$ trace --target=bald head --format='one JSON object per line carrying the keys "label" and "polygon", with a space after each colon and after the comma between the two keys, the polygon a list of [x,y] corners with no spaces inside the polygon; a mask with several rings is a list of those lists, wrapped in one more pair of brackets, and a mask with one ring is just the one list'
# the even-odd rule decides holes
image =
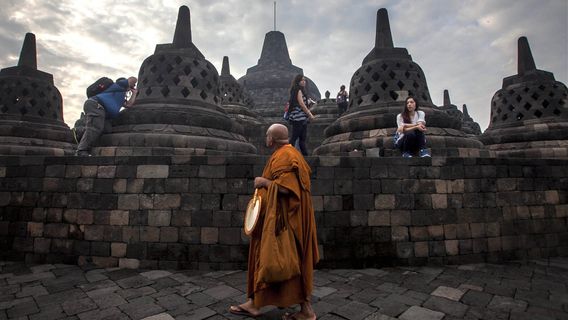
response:
{"label": "bald head", "polygon": [[284,145],[289,143],[288,140],[288,131],[287,127],[281,124],[272,124],[268,129],[266,134],[268,139],[266,143],[270,142],[274,145],[279,146]]}

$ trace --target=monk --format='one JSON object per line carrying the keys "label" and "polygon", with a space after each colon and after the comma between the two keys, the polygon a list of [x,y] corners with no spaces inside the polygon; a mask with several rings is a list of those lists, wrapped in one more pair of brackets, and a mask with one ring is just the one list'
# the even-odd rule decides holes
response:
{"label": "monk", "polygon": [[[273,305],[279,307],[288,307],[296,304],[300,304],[301,311],[293,314],[285,313],[283,320],[315,320],[316,316],[311,304],[310,299],[313,288],[313,270],[319,259],[314,211],[311,198],[310,181],[311,169],[297,149],[288,143],[288,129],[282,124],[272,124],[266,132],[266,146],[274,150],[264,169],[262,176],[255,178],[254,187],[258,189],[262,199],[261,217],[250,241],[247,280],[247,301],[241,305],[229,307],[230,313],[251,317],[257,317],[261,315],[260,308],[267,305]],[[300,274],[288,280],[275,283],[264,283],[259,276],[263,257],[270,257],[272,252],[262,252],[262,221],[272,210],[283,210],[287,215],[289,224],[295,238],[300,267]],[[274,196],[278,197],[278,201],[266,201]]]}

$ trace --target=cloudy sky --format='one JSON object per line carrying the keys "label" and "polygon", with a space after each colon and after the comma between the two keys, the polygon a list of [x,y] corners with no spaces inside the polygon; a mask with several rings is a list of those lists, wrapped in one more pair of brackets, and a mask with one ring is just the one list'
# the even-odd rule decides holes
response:
{"label": "cloudy sky", "polygon": [[[362,60],[374,45],[377,9],[388,8],[395,47],[405,47],[425,73],[433,102],[438,105],[443,104],[443,89],[449,89],[452,103],[460,107],[467,103],[469,112],[484,130],[489,125],[491,97],[501,87],[503,78],[517,73],[517,38],[527,36],[538,69],[554,72],[557,81],[568,84],[568,0],[346,0],[277,0],[276,26],[285,36],[293,64],[304,69],[304,73],[314,81],[322,94],[327,90],[335,94],[341,84],[348,84],[353,74],[361,65]],[[237,79],[246,73],[246,69],[257,64],[265,34],[274,29],[273,0],[197,0],[193,1],[139,0],[88,1],[60,0],[1,0],[0,23],[0,69],[16,65],[26,31],[35,33],[38,47],[38,69],[53,74],[55,82],[63,97],[65,122],[72,127],[82,110],[86,87],[103,74],[112,78],[137,74],[144,59],[153,53],[156,44],[172,42],[179,5],[190,7],[193,42],[220,73],[223,55],[229,56],[232,74]]]}

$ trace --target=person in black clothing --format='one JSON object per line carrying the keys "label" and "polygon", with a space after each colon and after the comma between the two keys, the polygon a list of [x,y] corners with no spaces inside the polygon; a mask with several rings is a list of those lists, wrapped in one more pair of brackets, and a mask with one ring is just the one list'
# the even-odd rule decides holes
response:
{"label": "person in black clothing", "polygon": [[340,90],[337,95],[336,100],[338,108],[339,115],[343,114],[347,110],[348,104],[348,94],[346,90],[345,89],[345,85],[340,85]]}

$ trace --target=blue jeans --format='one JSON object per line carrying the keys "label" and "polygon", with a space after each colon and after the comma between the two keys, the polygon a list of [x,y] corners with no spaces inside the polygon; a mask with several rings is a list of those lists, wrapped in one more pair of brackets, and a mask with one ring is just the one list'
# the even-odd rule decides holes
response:
{"label": "blue jeans", "polygon": [[292,127],[292,137],[289,142],[294,146],[295,146],[296,140],[300,139],[299,140],[299,150],[301,151],[302,155],[306,156],[308,155],[307,146],[306,148],[307,131],[307,127],[308,121],[306,120],[304,121],[291,121]]}
{"label": "blue jeans", "polygon": [[418,153],[422,149],[426,148],[426,138],[423,132],[419,130],[413,130],[404,133],[404,135],[400,144],[400,148],[403,153],[407,152],[413,154]]}

